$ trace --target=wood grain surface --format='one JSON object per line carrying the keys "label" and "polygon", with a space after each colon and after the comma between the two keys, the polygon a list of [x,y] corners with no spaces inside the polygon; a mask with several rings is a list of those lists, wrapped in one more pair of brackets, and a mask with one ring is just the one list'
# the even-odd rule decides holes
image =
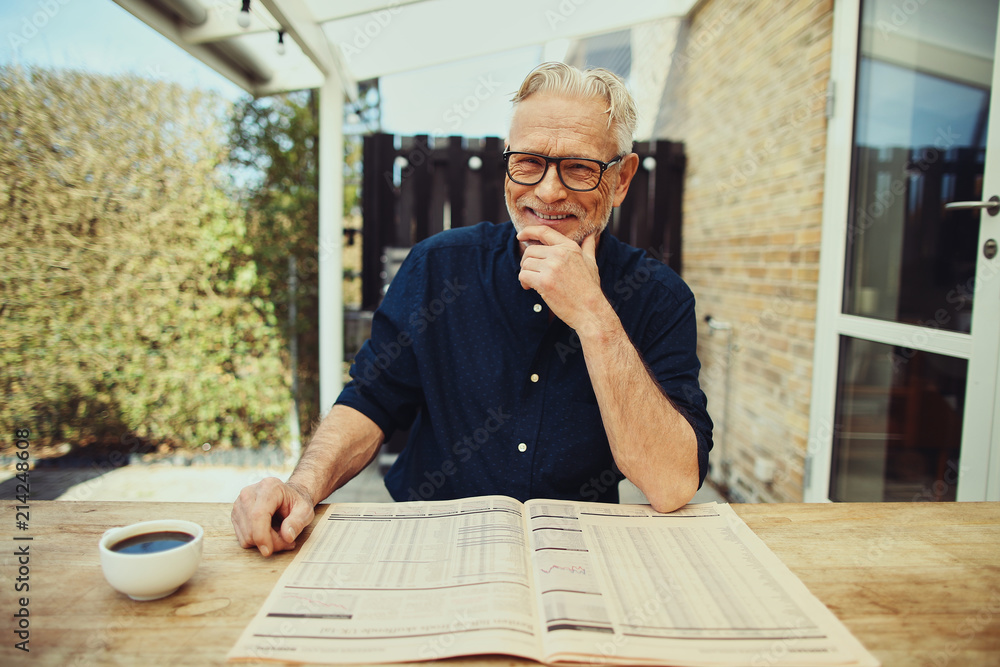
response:
{"label": "wood grain surface", "polygon": [[[33,501],[29,531],[14,531],[14,503],[7,500],[2,563],[2,638],[0,665],[223,665],[226,655],[295,554],[289,551],[264,560],[256,550],[242,550],[232,533],[229,504]],[[1000,503],[853,503],[732,505],[743,520],[884,665],[956,666],[1000,665]],[[195,521],[205,528],[204,558],[195,576],[176,593],[158,601],[136,602],[110,588],[101,571],[96,544],[106,529],[160,517]],[[14,648],[18,597],[27,597],[30,620],[30,654]],[[18,569],[15,547],[30,543],[30,592],[13,592]],[[442,662],[494,666],[530,663],[501,657],[476,657]],[[15,535],[33,537],[30,542],[12,540]]]}

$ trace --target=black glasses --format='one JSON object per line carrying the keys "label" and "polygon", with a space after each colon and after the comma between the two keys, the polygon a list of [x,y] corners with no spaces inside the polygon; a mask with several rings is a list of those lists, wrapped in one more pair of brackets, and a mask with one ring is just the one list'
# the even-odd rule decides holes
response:
{"label": "black glasses", "polygon": [[569,157],[554,157],[526,152],[508,151],[502,153],[508,177],[514,182],[523,185],[535,185],[542,181],[550,163],[555,163],[559,179],[566,188],[579,192],[592,191],[599,186],[604,172],[612,165],[622,160],[624,156],[618,156],[607,162],[589,158]]}

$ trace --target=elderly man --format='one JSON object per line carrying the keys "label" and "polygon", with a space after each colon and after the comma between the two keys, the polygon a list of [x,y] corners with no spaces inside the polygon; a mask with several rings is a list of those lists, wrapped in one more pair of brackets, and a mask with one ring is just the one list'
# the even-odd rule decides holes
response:
{"label": "elderly man", "polygon": [[485,224],[443,232],[413,247],[373,319],[372,336],[356,357],[351,381],[320,425],[287,484],[271,477],[242,491],[231,512],[237,538],[244,547],[257,546],[263,555],[294,547],[295,537],[312,521],[314,506],[365,468],[394,429],[412,426],[408,444],[384,480],[395,500],[443,499],[492,494],[617,502],[617,483],[623,474],[640,488],[656,510],[669,511],[688,503],[706,476],[712,426],[699,385],[694,300],[689,288],[666,266],[603,232],[613,208],[622,203],[639,163],[631,148],[636,119],[635,104],[620,79],[605,70],[584,71],[550,62],[530,72],[516,95],[507,144],[505,197],[512,224]]}

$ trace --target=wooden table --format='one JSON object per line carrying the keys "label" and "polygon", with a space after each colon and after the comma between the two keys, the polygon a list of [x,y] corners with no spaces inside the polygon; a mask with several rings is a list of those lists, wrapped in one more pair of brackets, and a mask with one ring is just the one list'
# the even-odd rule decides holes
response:
{"label": "wooden table", "polygon": [[[220,665],[293,556],[291,552],[264,559],[254,550],[240,549],[232,533],[229,504],[33,501],[28,531],[16,531],[14,501],[4,501],[2,576],[2,639],[0,664],[60,665]],[[738,514],[884,665],[970,666],[1000,664],[1000,503],[812,504],[732,505]],[[206,532],[203,562],[193,578],[174,595],[154,602],[136,602],[114,591],[103,578],[98,558],[97,541],[107,528],[155,518],[181,518],[201,523]],[[28,597],[30,654],[14,649],[20,596]],[[30,544],[29,592],[14,593],[19,565],[14,550]],[[525,662],[503,658],[485,657],[447,662],[496,666]],[[31,541],[13,541],[14,537],[31,536]]]}

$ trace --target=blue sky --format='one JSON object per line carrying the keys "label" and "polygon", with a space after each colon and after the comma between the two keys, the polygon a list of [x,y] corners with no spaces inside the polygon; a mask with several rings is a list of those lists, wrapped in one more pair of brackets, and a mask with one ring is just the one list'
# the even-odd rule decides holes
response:
{"label": "blue sky", "polygon": [[0,3],[0,63],[30,65],[54,68],[68,67],[110,74],[128,72],[215,90],[233,99],[242,92],[239,88],[142,23],[110,0],[19,0]]}
{"label": "blue sky", "polygon": [[[217,91],[229,99],[236,99],[243,91],[109,0],[3,0],[0,4],[0,64],[17,64],[56,68],[72,68],[111,74],[127,72]],[[384,130],[401,134],[423,133],[503,136],[508,118],[510,94],[517,89],[521,78],[540,61],[541,47],[473,59],[462,63],[382,78],[380,83],[383,95],[382,117]],[[487,90],[491,94],[477,98],[474,94]]]}

